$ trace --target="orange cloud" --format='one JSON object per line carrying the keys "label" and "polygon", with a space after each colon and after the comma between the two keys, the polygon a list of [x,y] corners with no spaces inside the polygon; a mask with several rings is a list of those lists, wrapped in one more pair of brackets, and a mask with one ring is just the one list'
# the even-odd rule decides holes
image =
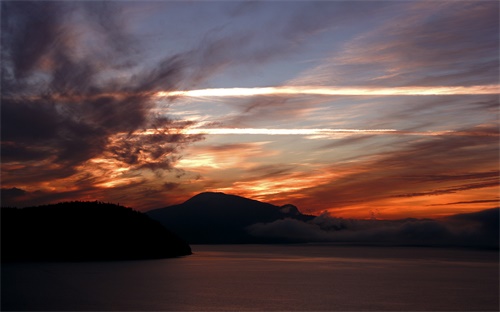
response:
{"label": "orange cloud", "polygon": [[[476,211],[494,206],[494,199],[498,197],[499,188],[497,164],[498,155],[497,136],[493,130],[485,128],[481,131],[494,134],[476,137],[467,135],[433,136],[410,142],[404,148],[385,154],[374,153],[370,155],[332,164],[318,164],[305,163],[289,165],[278,165],[258,166],[254,163],[241,166],[240,170],[234,171],[238,178],[216,181],[206,188],[213,191],[226,192],[279,204],[293,203],[305,212],[317,214],[327,210],[335,216],[365,218],[375,216],[388,219],[411,217],[423,217],[444,216],[459,212]],[[464,129],[463,133],[475,133],[475,129]]]}
{"label": "orange cloud", "polygon": [[180,168],[206,174],[212,171],[232,169],[236,168],[240,169],[249,168],[255,164],[255,158],[262,157],[269,157],[278,154],[274,151],[264,150],[263,147],[269,142],[254,142],[248,143],[225,144],[209,146],[193,146],[187,149],[185,155],[177,162],[177,166]]}

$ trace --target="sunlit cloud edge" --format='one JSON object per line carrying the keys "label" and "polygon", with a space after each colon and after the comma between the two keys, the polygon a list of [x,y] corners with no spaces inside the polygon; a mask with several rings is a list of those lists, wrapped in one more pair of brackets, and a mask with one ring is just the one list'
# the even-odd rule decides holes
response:
{"label": "sunlit cloud edge", "polygon": [[470,95],[493,94],[500,94],[500,85],[479,85],[477,86],[417,86],[395,87],[346,87],[324,86],[287,86],[265,87],[239,88],[213,88],[178,91],[160,91],[156,93],[156,97],[244,97],[264,95],[316,95],[369,96],[397,96],[454,95]]}

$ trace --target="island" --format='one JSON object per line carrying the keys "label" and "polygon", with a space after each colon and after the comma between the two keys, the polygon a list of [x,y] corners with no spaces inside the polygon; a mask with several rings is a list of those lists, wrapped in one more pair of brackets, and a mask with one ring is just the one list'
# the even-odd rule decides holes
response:
{"label": "island", "polygon": [[166,207],[147,211],[147,215],[182,237],[190,244],[259,244],[292,243],[302,242],[292,237],[259,237],[252,235],[249,231],[249,227],[256,224],[271,223],[278,220],[290,219],[305,222],[312,220],[315,216],[303,214],[292,204],[278,206],[239,196],[217,192],[204,192],[194,196],[181,204]]}
{"label": "island", "polygon": [[184,256],[191,254],[191,248],[185,241],[145,214],[119,205],[100,202],[83,202],[75,201],[20,209],[14,208],[1,208],[1,262],[12,261],[87,261],[148,259]]}

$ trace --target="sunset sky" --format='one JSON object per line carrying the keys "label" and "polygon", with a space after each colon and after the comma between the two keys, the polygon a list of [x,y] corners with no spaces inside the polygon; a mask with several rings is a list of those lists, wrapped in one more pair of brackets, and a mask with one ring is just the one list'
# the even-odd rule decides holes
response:
{"label": "sunset sky", "polygon": [[499,1],[293,1],[223,2],[207,1],[11,2],[2,0],[1,23],[2,68],[1,113],[1,161],[2,205],[20,207],[71,200],[96,200],[117,203],[143,211],[180,203],[200,192],[214,191],[243,196],[279,205],[294,203],[303,213],[320,214],[326,211],[336,217],[387,219],[437,217],[497,207],[499,199]]}

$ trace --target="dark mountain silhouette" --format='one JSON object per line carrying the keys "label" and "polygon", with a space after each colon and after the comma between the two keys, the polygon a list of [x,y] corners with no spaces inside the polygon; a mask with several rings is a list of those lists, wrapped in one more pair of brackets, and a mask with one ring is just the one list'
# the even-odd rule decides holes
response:
{"label": "dark mountain silhouette", "polygon": [[139,259],[171,257],[187,255],[191,254],[191,249],[187,243],[165,228],[158,222],[151,219],[145,214],[131,209],[116,205],[97,202],[68,202],[59,204],[19,209],[13,208],[1,208],[1,251],[2,261],[37,260],[60,260],[67,261]]}
{"label": "dark mountain silhouette", "polygon": [[315,216],[303,215],[294,205],[286,205],[281,207],[238,196],[221,193],[206,192],[197,195],[181,204],[153,210],[146,213],[152,218],[159,221],[163,225],[185,239],[190,243],[201,244],[251,243],[268,243],[289,242],[285,239],[271,239],[253,236],[249,234],[246,228],[254,223],[267,223],[282,219],[288,218],[304,221],[312,220]]}

